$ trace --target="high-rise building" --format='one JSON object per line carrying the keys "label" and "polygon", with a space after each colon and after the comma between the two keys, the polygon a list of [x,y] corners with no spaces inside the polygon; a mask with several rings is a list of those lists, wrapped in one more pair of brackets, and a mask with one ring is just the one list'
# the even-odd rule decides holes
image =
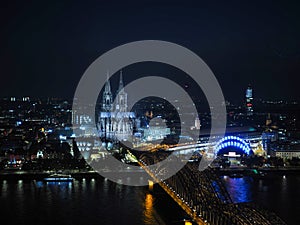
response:
{"label": "high-rise building", "polygon": [[247,116],[252,116],[253,114],[253,91],[251,86],[249,85],[246,90],[246,112]]}

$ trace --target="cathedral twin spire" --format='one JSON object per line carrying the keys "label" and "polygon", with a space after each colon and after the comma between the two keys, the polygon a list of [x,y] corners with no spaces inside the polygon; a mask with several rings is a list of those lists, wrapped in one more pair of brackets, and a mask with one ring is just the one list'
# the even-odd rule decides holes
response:
{"label": "cathedral twin spire", "polygon": [[119,86],[117,90],[116,95],[113,95],[109,78],[109,73],[107,73],[107,79],[104,88],[102,97],[102,110],[99,115],[99,125],[101,132],[100,134],[102,137],[114,139],[117,137],[117,140],[122,140],[126,139],[126,140],[130,139],[133,129],[133,120],[135,117],[134,113],[127,110],[128,107],[127,102],[127,94],[124,90],[124,87],[122,71],[120,71],[120,75]]}
{"label": "cathedral twin spire", "polygon": [[122,71],[121,69],[120,73],[119,86],[118,93],[124,88],[123,81]]}
{"label": "cathedral twin spire", "polygon": [[107,71],[107,78],[105,86],[105,93],[111,93],[111,88],[109,78],[109,71]]}
{"label": "cathedral twin spire", "polygon": [[[107,80],[105,84],[105,88],[103,94],[103,100],[102,109],[105,111],[111,111],[113,108],[113,96],[112,94],[111,87],[109,79],[109,73],[107,70]],[[117,92],[116,107],[114,107],[118,110],[125,107],[127,110],[127,95],[124,91],[124,87],[123,80],[122,69],[120,72],[119,87],[117,91]]]}
{"label": "cathedral twin spire", "polygon": [[[107,71],[107,79],[105,85],[105,93],[111,93],[111,88],[109,78],[109,71]],[[119,86],[117,93],[118,92],[120,92],[124,87],[123,83],[123,79],[122,70],[120,71]]]}

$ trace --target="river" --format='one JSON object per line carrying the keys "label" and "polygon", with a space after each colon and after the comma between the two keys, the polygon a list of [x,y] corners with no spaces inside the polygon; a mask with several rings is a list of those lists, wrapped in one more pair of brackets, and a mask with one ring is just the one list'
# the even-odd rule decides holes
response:
{"label": "river", "polygon": [[[86,179],[63,183],[45,183],[41,181],[29,180],[0,180],[0,213],[2,221],[7,221],[11,224],[39,224],[90,225],[95,224],[120,225],[118,224],[131,225],[147,225],[168,224],[166,225],[184,224],[183,219],[187,217],[184,212],[167,196],[161,188],[154,186],[154,191],[149,191],[147,187],[135,187],[116,184],[102,177],[98,179]],[[275,212],[289,224],[294,225],[300,224],[300,218],[297,213],[300,212],[300,176],[295,174],[288,174],[284,175],[274,175],[265,177],[261,179],[254,179],[250,177],[236,178],[222,177],[229,192],[232,198],[235,202],[241,202],[254,201]]]}

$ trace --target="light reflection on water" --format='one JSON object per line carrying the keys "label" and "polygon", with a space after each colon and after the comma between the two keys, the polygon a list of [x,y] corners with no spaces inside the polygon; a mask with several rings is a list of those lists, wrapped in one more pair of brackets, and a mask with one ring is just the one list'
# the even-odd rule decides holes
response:
{"label": "light reflection on water", "polygon": [[7,195],[7,189],[8,187],[7,182],[5,179],[3,182],[2,180],[1,187],[2,187],[1,190],[0,196],[2,197],[6,197]]}
{"label": "light reflection on water", "polygon": [[151,193],[147,193],[145,197],[144,212],[144,224],[147,225],[157,224],[164,225],[166,224],[162,219],[158,212],[156,210],[154,206],[155,204],[155,198]]}
{"label": "light reflection on water", "polygon": [[[56,182],[28,181],[24,180],[12,181],[0,180],[0,213],[8,218],[12,218],[9,224],[34,224],[53,225],[84,224],[130,225],[179,224],[178,221],[182,220],[183,216],[182,212],[174,202],[168,198],[164,192],[154,188],[154,191],[149,192],[148,187],[136,187],[126,186],[114,183],[106,179],[84,179],[71,182]],[[234,202],[244,202],[253,201],[266,207],[275,212],[290,224],[300,225],[300,218],[294,216],[300,211],[300,177],[296,175],[280,175],[272,177],[260,179],[254,179],[250,177],[236,178],[223,177],[223,180]]]}
{"label": "light reflection on water", "polygon": [[169,214],[162,209],[158,212],[155,207],[155,199],[154,195],[150,194],[147,187],[134,187],[117,184],[105,179],[84,179],[71,182],[17,181],[6,181],[0,180],[0,209],[1,215],[5,215],[11,219],[10,224],[41,224],[45,225],[62,224],[80,224],[84,224],[131,225],[138,225],[175,224],[168,221],[170,216],[175,221],[179,221],[177,217],[180,213],[176,212],[172,215],[168,215],[162,218],[160,214]]}
{"label": "light reflection on water", "polygon": [[300,217],[297,216],[300,209],[300,193],[299,189],[300,185],[300,178],[299,174],[270,174],[266,176],[261,178],[252,178],[247,176],[240,178],[230,178],[224,175],[223,180],[225,185],[228,191],[234,202],[247,202],[251,201],[260,205],[274,212],[278,215],[290,225],[300,225]]}
{"label": "light reflection on water", "polygon": [[235,203],[245,202],[249,202],[253,200],[252,197],[252,193],[251,188],[252,180],[250,177],[236,178],[230,178],[226,176],[224,176],[224,178],[228,192],[229,192],[232,199]]}
{"label": "light reflection on water", "polygon": [[154,220],[153,215],[153,197],[149,192],[147,195],[146,193],[145,200],[145,207],[144,212],[145,220],[145,224],[149,224],[149,222],[152,222]]}

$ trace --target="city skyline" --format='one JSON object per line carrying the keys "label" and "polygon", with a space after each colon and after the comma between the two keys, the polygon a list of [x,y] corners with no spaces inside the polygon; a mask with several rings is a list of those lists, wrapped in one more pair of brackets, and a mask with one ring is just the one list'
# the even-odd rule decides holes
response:
{"label": "city skyline", "polygon": [[298,1],[207,1],[153,0],[112,2],[108,1],[9,1],[0,5],[0,126],[0,210],[4,220],[13,224],[42,224],[173,225],[179,224],[192,225],[200,224],[221,225],[259,224],[264,225],[299,225],[300,147],[300,97],[298,93],[300,69],[300,18]]}

